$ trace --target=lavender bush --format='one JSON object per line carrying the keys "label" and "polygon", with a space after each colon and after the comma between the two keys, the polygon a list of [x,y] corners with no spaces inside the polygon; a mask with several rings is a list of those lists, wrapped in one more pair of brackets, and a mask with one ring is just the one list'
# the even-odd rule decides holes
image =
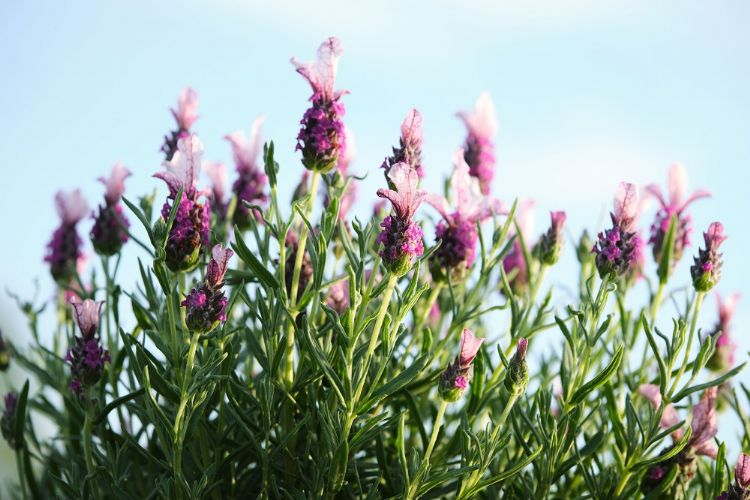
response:
{"label": "lavender bush", "polygon": [[[493,196],[495,114],[489,94],[481,95],[473,111],[458,113],[468,129],[444,195],[422,190],[420,180],[434,174],[422,160],[422,115],[408,110],[396,145],[382,163],[381,200],[368,221],[349,218],[359,179],[347,172],[353,151],[351,135],[344,125],[346,91],[336,88],[335,76],[342,49],[339,40],[330,37],[310,64],[291,61],[313,90],[296,139],[304,174],[288,211],[276,188],[300,170],[276,164],[273,143],[260,140],[261,116],[247,139],[241,131],[228,135],[237,170],[230,190],[224,165],[203,163],[203,144],[191,128],[198,117],[198,94],[186,88],[173,111],[176,125],[163,139],[164,166],[153,175],[166,183],[169,193],[160,208],[153,196],[126,196],[125,182],[131,172],[118,163],[102,181],[106,189],[88,236],[101,261],[101,273],[82,275],[82,230],[91,211],[79,191],[56,195],[61,224],[51,237],[46,260],[58,289],[56,330],[51,345],[41,342],[39,321],[46,305],[18,300],[34,336],[21,346],[0,340],[0,369],[17,363],[35,380],[4,396],[2,435],[16,453],[20,486],[10,489],[18,498],[635,498],[750,498],[750,457],[733,457],[716,437],[719,422],[734,412],[742,423],[733,453],[750,448],[749,390],[731,381],[746,363],[737,364],[730,322],[737,295],[718,301],[720,322],[710,330],[698,328],[706,297],[721,281],[723,226],[717,221],[707,228],[699,247],[691,246],[690,204],[709,193],[686,194],[685,168],[672,168],[666,197],[656,185],[645,189],[660,205],[648,237],[639,224],[643,205],[638,186],[624,181],[615,191],[610,221],[592,240],[587,234],[565,244],[565,211],[551,212],[550,225],[535,242],[528,228],[531,201],[502,202]],[[581,267],[576,300],[564,307],[544,280],[563,252],[575,252]],[[137,252],[140,273],[133,289],[118,273],[122,252]],[[637,285],[650,289],[649,302],[629,308],[628,294]],[[686,253],[695,255],[689,276],[676,275],[674,266]],[[680,313],[670,321],[660,314],[668,298]],[[39,436],[37,426],[45,419],[54,425],[53,437]],[[560,346],[544,357],[534,345],[554,342]],[[658,271],[651,277],[644,266],[651,252]],[[198,181],[203,168],[214,183],[208,189]],[[131,230],[142,225],[149,239],[140,241]],[[429,215],[436,220],[433,238],[424,221]]]}

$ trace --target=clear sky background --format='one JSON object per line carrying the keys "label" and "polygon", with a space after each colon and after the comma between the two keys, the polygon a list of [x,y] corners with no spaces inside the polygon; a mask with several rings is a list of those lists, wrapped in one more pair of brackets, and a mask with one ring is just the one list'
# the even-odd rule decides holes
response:
{"label": "clear sky background", "polygon": [[[100,201],[104,190],[95,180],[120,159],[135,173],[126,183],[131,198],[158,187],[161,200],[164,186],[150,175],[160,169],[162,135],[174,126],[169,111],[182,87],[190,84],[201,94],[200,119],[194,127],[206,145],[206,159],[232,161],[224,135],[240,128],[248,129],[256,114],[267,114],[264,136],[275,141],[282,172],[282,195],[287,199],[302,172],[293,141],[310,91],[288,62],[290,55],[309,61],[325,36],[340,36],[345,52],[340,64],[338,86],[349,90],[346,122],[356,136],[358,154],[352,171],[371,174],[359,189],[362,196],[353,213],[367,215],[383,178],[375,170],[397,139],[401,119],[411,106],[423,111],[425,122],[424,161],[428,188],[439,189],[451,169],[451,154],[464,138],[464,129],[454,112],[471,107],[480,91],[491,91],[501,127],[497,139],[498,168],[492,190],[504,200],[528,196],[538,201],[537,233],[546,227],[549,209],[568,210],[570,235],[601,226],[618,181],[665,183],[669,164],[681,160],[690,172],[691,186],[708,188],[715,197],[694,204],[695,244],[710,221],[722,220],[730,237],[724,246],[726,261],[720,291],[745,293],[733,326],[745,360],[750,346],[750,266],[747,261],[750,165],[750,3],[745,2],[539,1],[516,6],[495,2],[403,1],[355,2],[183,1],[133,2],[0,2],[0,153],[3,157],[0,205],[0,287],[31,298],[38,277],[41,298],[52,297],[54,285],[42,261],[47,241],[58,222],[52,199],[58,189],[82,188],[92,206]],[[16,341],[27,335],[22,318],[4,292],[0,296],[0,329]],[[573,285],[574,259],[571,246],[551,281]],[[692,246],[678,269],[676,284],[687,284]],[[714,321],[713,301],[707,302],[701,325],[708,328]],[[132,272],[136,251],[133,246],[122,270]],[[641,223],[651,224],[652,209]],[[80,225],[88,233],[89,220]]]}

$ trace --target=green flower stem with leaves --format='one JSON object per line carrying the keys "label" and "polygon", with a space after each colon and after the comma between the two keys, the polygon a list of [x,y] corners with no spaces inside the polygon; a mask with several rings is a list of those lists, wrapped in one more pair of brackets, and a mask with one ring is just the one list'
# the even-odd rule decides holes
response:
{"label": "green flower stem with leaves", "polygon": [[668,398],[672,397],[686,369],[689,362],[693,340],[695,336],[697,321],[705,293],[703,292],[697,292],[692,310],[692,314],[690,324],[687,341],[684,354],[683,361],[679,366],[678,371],[668,392]]}

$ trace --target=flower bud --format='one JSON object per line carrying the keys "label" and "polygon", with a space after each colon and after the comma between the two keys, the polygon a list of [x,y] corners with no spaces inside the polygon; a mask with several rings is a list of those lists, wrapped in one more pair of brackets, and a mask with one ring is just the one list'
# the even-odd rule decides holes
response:
{"label": "flower bud", "polygon": [[690,269],[694,287],[697,292],[706,292],[713,288],[719,280],[721,275],[721,268],[723,264],[722,257],[723,254],[719,253],[719,247],[723,241],[727,239],[723,232],[723,225],[718,222],[713,222],[704,234],[705,249],[699,248],[699,253]]}
{"label": "flower bud", "polygon": [[512,394],[519,395],[523,394],[529,381],[529,372],[527,363],[525,359],[528,343],[527,338],[519,338],[516,352],[510,360],[507,369],[504,384],[507,390]]}
{"label": "flower bud", "polygon": [[209,332],[215,328],[222,322],[226,321],[226,308],[228,301],[223,292],[224,276],[227,270],[228,261],[233,254],[232,250],[223,248],[220,244],[213,247],[212,252],[212,258],[208,264],[204,283],[198,287],[192,289],[181,305],[186,308],[186,324],[190,330],[194,332],[205,333]]}
{"label": "flower bud", "polygon": [[0,334],[0,371],[5,371],[8,369],[10,362],[10,352],[8,347],[4,340],[1,331]]}
{"label": "flower bud", "polygon": [[548,265],[553,265],[558,261],[562,252],[564,241],[563,227],[566,220],[566,213],[563,211],[551,212],[551,224],[548,230],[540,239],[535,249],[535,254],[542,263]]}
{"label": "flower bud", "polygon": [[438,390],[442,399],[447,402],[455,402],[461,397],[468,387],[473,375],[473,361],[477,354],[484,340],[485,339],[475,337],[469,329],[464,329],[462,333],[461,346],[461,350],[453,363],[449,363],[446,369],[440,376]]}
{"label": "flower bud", "polygon": [[78,297],[74,297],[69,301],[73,310],[75,320],[83,337],[88,340],[94,337],[98,329],[101,311],[104,302],[96,302],[90,299],[82,301]]}
{"label": "flower bud", "polygon": [[14,392],[9,392],[4,397],[4,410],[1,418],[0,419],[0,431],[3,437],[7,442],[11,449],[16,450],[20,450],[23,446],[23,442],[17,442],[16,438],[15,425],[18,400],[18,395]]}
{"label": "flower bud", "polygon": [[128,231],[129,223],[123,212],[120,202],[124,189],[124,180],[132,174],[118,162],[114,166],[109,178],[101,177],[97,179],[104,184],[106,189],[104,205],[99,205],[99,213],[94,217],[95,222],[90,234],[91,240],[95,250],[101,255],[108,256],[115,255],[129,238]]}

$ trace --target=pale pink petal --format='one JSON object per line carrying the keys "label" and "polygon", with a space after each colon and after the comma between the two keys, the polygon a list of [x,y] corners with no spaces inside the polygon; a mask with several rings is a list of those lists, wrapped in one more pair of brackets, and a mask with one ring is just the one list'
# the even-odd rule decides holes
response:
{"label": "pale pink petal", "polygon": [[429,193],[425,199],[426,202],[435,208],[446,221],[451,222],[452,218],[451,209],[446,199],[441,195],[434,193]]}
{"label": "pale pink petal", "polygon": [[101,310],[104,302],[96,302],[90,299],[81,301],[79,297],[75,296],[70,299],[70,303],[74,313],[74,317],[81,333],[84,338],[90,338],[95,334],[99,324]]}
{"label": "pale pink petal", "polygon": [[249,138],[247,140],[243,130],[236,131],[224,137],[231,145],[235,164],[238,171],[242,171],[252,169],[256,167],[256,162],[262,148],[262,142],[261,127],[265,119],[265,116],[259,116],[254,121],[251,127]]}
{"label": "pale pink petal", "polygon": [[621,182],[616,192],[614,204],[614,215],[617,220],[625,222],[626,226],[630,227],[637,216],[638,206],[638,187],[631,183]]}
{"label": "pale pink petal", "polygon": [[[652,384],[644,384],[639,386],[637,392],[648,400],[656,411],[658,410],[662,403],[662,398],[659,386]],[[673,405],[669,404],[664,407],[660,421],[660,427],[666,429],[678,424],[680,420]],[[675,433],[680,435],[682,434],[682,430],[678,429]]]}
{"label": "pale pink petal", "polygon": [[65,224],[75,224],[88,214],[89,208],[87,203],[80,190],[80,188],[70,192],[57,191],[55,201],[57,213]]}
{"label": "pale pink petal", "polygon": [[520,228],[522,236],[526,241],[530,237],[534,230],[534,214],[535,200],[527,199],[519,202],[516,214],[516,219],[517,223]]}
{"label": "pale pink petal", "polygon": [[171,109],[172,114],[180,127],[186,130],[189,129],[198,117],[197,111],[199,102],[197,92],[189,87],[185,87],[181,93],[178,99],[177,109]]}
{"label": "pale pink petal", "polygon": [[716,410],[715,406],[717,391],[716,386],[705,390],[700,400],[694,407],[692,413],[692,433],[689,444],[695,448],[699,448],[705,444],[710,442],[717,432]]}
{"label": "pale pink petal", "polygon": [[402,220],[410,220],[421,202],[426,198],[427,192],[417,189],[419,178],[417,172],[410,167],[407,163],[399,162],[394,165],[389,171],[388,176],[396,189],[396,197],[391,190],[378,190],[378,196],[388,198],[392,202],[397,213]]}
{"label": "pale pink petal", "polygon": [[706,456],[715,459],[717,458],[718,448],[714,441],[708,441],[694,448],[694,452],[698,455]]}
{"label": "pale pink petal", "polygon": [[472,363],[484,340],[483,338],[478,338],[474,336],[472,331],[465,327],[462,332],[461,341],[461,350],[459,358],[459,364],[463,367],[468,366]]}
{"label": "pale pink petal", "polygon": [[301,75],[306,78],[315,92],[319,93],[324,97],[330,100],[335,98],[334,91],[334,83],[339,59],[343,51],[340,41],[334,37],[329,37],[320,46],[317,53],[317,60],[313,62],[301,63],[294,57],[290,60]]}
{"label": "pale pink petal", "polygon": [[473,111],[466,112],[462,111],[457,114],[464,122],[467,128],[472,134],[485,138],[492,138],[496,134],[497,128],[497,121],[496,121],[494,104],[488,92],[482,92],[477,100]]}
{"label": "pale pink petal", "polygon": [[176,193],[181,186],[187,189],[195,187],[203,153],[203,145],[197,135],[193,134],[189,136],[178,140],[177,150],[171,160],[162,164],[166,168],[165,172],[154,173],[154,177],[164,180],[167,184],[172,194]]}
{"label": "pale pink petal", "polygon": [[212,258],[207,266],[206,279],[210,285],[215,286],[222,282],[228,267],[228,262],[234,252],[228,248],[223,248],[221,244],[217,244],[212,249]]}
{"label": "pale pink petal", "polygon": [[716,296],[717,307],[719,311],[720,321],[723,324],[728,324],[733,316],[735,311],[737,302],[741,296],[741,294],[737,292],[731,294],[724,300],[722,300],[721,295],[716,291],[715,298]]}
{"label": "pale pink petal", "polygon": [[423,121],[421,113],[415,109],[411,109],[407,114],[401,126],[401,136],[405,143],[413,145],[421,145],[423,136]]}
{"label": "pale pink petal", "polygon": [[682,164],[676,163],[670,167],[668,178],[668,188],[670,205],[675,206],[679,206],[685,197],[687,190],[688,178],[686,169]]}
{"label": "pale pink petal", "polygon": [[348,127],[345,127],[345,142],[346,146],[343,157],[342,155],[338,161],[337,168],[342,175],[346,175],[349,167],[356,155],[356,147],[354,134],[352,132]]}
{"label": "pale pink petal", "polygon": [[704,189],[699,189],[694,191],[682,205],[679,209],[681,211],[688,207],[692,203],[697,200],[710,197],[712,196],[710,192]]}
{"label": "pale pink petal", "polygon": [[469,173],[470,170],[464,158],[464,150],[460,148],[454,153],[454,173],[451,179],[451,185],[454,191],[456,197],[457,211],[467,218],[469,218],[477,212],[483,198],[476,178],[472,178]]}
{"label": "pale pink petal", "polygon": [[105,198],[112,204],[116,204],[121,198],[125,190],[124,180],[130,176],[131,172],[127,168],[123,167],[122,163],[118,161],[114,165],[110,174],[109,177],[99,177],[97,180],[104,184],[105,188]]}
{"label": "pale pink petal", "polygon": [[221,162],[205,162],[203,166],[204,171],[210,180],[214,199],[218,202],[222,202],[224,199],[226,186],[228,181],[227,166]]}
{"label": "pale pink petal", "polygon": [[735,479],[737,483],[741,488],[746,489],[750,486],[750,456],[745,453],[740,453],[735,469]]}
{"label": "pale pink petal", "polygon": [[666,209],[669,205],[664,198],[663,194],[660,187],[656,184],[650,184],[645,187],[645,191],[655,198],[656,198],[662,208]]}

